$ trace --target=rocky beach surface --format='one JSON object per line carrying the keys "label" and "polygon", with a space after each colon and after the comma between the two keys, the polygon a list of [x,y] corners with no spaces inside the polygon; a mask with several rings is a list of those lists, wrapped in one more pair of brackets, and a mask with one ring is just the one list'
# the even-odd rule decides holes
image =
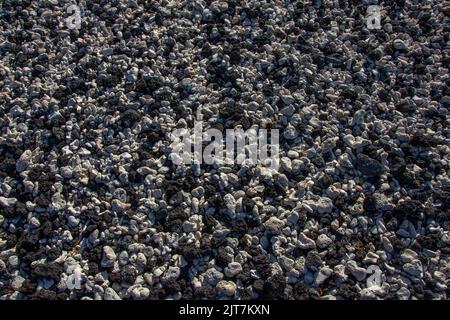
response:
{"label": "rocky beach surface", "polygon": [[[354,1],[350,0],[182,1],[77,1],[81,19],[79,27],[68,24],[70,1],[3,0],[0,7],[0,300],[56,299],[133,300],[156,299],[402,299],[445,299],[449,296],[450,254],[450,149],[449,4],[439,0]],[[171,162],[170,133],[177,128],[192,128],[199,112],[205,127],[223,130],[234,127],[279,129],[280,168],[275,171],[256,165],[197,164],[178,166]],[[367,7],[377,4],[381,10],[380,28],[367,28]]]}

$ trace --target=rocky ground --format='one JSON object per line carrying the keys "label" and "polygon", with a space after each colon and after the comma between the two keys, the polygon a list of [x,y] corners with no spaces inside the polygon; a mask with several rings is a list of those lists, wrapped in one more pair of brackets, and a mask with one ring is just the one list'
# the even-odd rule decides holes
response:
{"label": "rocky ground", "polygon": [[[251,1],[81,1],[81,29],[69,29],[66,24],[68,1],[3,0],[0,9],[0,299],[268,299],[447,299],[450,268],[449,90],[448,3],[438,0],[355,1],[351,0]],[[175,127],[192,127],[196,112],[201,109],[205,123],[218,129],[255,126],[280,129],[280,170],[274,173],[257,166],[224,166],[176,167],[170,160],[169,135]],[[366,7],[378,3],[382,8],[381,30],[367,30]]]}

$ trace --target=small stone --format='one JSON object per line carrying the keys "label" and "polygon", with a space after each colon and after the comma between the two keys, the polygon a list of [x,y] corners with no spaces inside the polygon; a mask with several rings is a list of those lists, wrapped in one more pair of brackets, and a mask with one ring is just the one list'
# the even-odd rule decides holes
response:
{"label": "small stone", "polygon": [[284,222],[281,220],[275,217],[271,217],[266,221],[264,223],[265,228],[275,234],[279,234],[281,230],[284,226]]}
{"label": "small stone", "polygon": [[384,24],[383,25],[383,29],[388,33],[392,33],[393,29],[393,28],[392,24],[388,23]]}
{"label": "small stone", "polygon": [[315,251],[309,251],[307,254],[305,262],[305,266],[311,270],[314,271],[316,271],[320,269],[323,263],[323,261],[321,257],[318,253],[318,252],[314,250]]}
{"label": "small stone", "polygon": [[301,232],[298,237],[298,244],[299,248],[305,250],[312,249],[316,248],[316,244],[314,240],[309,238],[302,232]]}
{"label": "small stone", "polygon": [[242,267],[240,263],[236,262],[232,262],[228,264],[228,266],[224,269],[224,273],[226,277],[232,278],[239,274],[241,271],[242,273]]}
{"label": "small stone", "polygon": [[127,76],[127,80],[129,83],[133,83],[137,81],[138,78],[136,74],[130,73]]}
{"label": "small stone", "polygon": [[346,266],[349,271],[358,281],[362,281],[366,278],[367,274],[365,269],[357,265],[356,261],[352,260],[348,261]]}
{"label": "small stone", "polygon": [[326,234],[323,234],[319,235],[316,241],[317,246],[322,249],[327,247],[333,243],[333,240],[329,238]]}
{"label": "small stone", "polygon": [[41,225],[41,223],[38,218],[34,217],[33,216],[30,220],[30,226],[31,226],[36,229],[40,227]]}
{"label": "small stone", "polygon": [[396,294],[399,300],[408,300],[410,296],[411,293],[410,292],[407,288],[403,287],[401,287],[397,292]]}
{"label": "small stone", "polygon": [[7,197],[0,196],[0,207],[8,208],[14,206],[14,205],[17,201],[17,199],[15,198],[5,198]]}
{"label": "small stone", "polygon": [[236,289],[237,287],[235,283],[231,281],[221,280],[216,286],[216,287],[218,291],[219,295],[223,295],[231,297],[235,295]]}
{"label": "small stone", "polygon": [[121,252],[120,253],[118,259],[120,265],[123,266],[128,264],[129,258],[128,252],[124,251],[123,251]]}
{"label": "small stone", "polygon": [[14,270],[18,268],[19,266],[19,259],[17,255],[11,255],[8,259],[7,263],[8,267],[10,270]]}
{"label": "small stone", "polygon": [[327,213],[331,212],[333,208],[333,203],[331,199],[327,197],[320,197],[318,201],[316,203],[316,207],[318,211],[320,214]]}
{"label": "small stone", "polygon": [[206,282],[207,283],[212,286],[215,286],[219,281],[223,279],[224,275],[216,269],[214,268],[210,268],[204,273],[203,277]]}
{"label": "small stone", "polygon": [[140,252],[137,255],[136,260],[137,264],[141,266],[146,266],[147,262],[147,258],[144,253]]}
{"label": "small stone", "polygon": [[404,264],[403,266],[403,270],[410,275],[416,277],[420,277],[420,279],[423,275],[423,271],[422,262],[421,264],[420,260],[414,260],[409,263]]}
{"label": "small stone", "polygon": [[121,119],[123,123],[123,124],[126,128],[130,128],[134,126],[141,118],[141,116],[139,112],[133,109],[128,109],[121,114]]}
{"label": "small stone", "polygon": [[317,274],[316,278],[315,279],[315,284],[316,286],[320,286],[330,277],[333,272],[334,271],[330,268],[326,266],[325,266],[321,268]]}
{"label": "small stone", "polygon": [[389,203],[389,200],[384,194],[380,193],[374,193],[372,196],[372,197],[374,201],[374,205],[376,210],[384,211],[393,210],[394,206],[393,205]]}
{"label": "small stone", "polygon": [[191,193],[194,197],[199,198],[201,198],[204,194],[204,188],[201,186],[200,186],[196,188],[191,191]]}
{"label": "small stone", "polygon": [[283,137],[288,140],[293,140],[297,138],[299,133],[298,132],[292,125],[288,125],[283,132]]}
{"label": "small stone", "polygon": [[150,290],[147,288],[140,285],[136,285],[131,291],[131,294],[134,300],[143,300],[149,297],[150,293]]}
{"label": "small stone", "polygon": [[299,153],[298,152],[293,150],[289,150],[287,154],[288,158],[293,159],[297,159],[299,157]]}
{"label": "small stone", "polygon": [[277,184],[283,189],[287,189],[289,185],[289,181],[285,174],[279,174],[277,177]]}
{"label": "small stone", "polygon": [[201,168],[200,164],[197,160],[193,160],[191,165],[192,171],[195,177],[196,176],[200,176],[201,172]]}
{"label": "small stone", "polygon": [[68,219],[68,224],[70,227],[74,227],[78,226],[79,222],[79,219],[78,219],[73,216],[69,216]]}
{"label": "small stone", "polygon": [[32,155],[32,151],[31,150],[28,150],[24,151],[16,163],[16,171],[18,172],[22,172],[26,170],[30,164],[31,162]]}
{"label": "small stone", "polygon": [[295,100],[293,96],[289,95],[282,95],[281,98],[284,104],[289,105],[295,102]]}
{"label": "small stone", "polygon": [[370,177],[374,177],[382,175],[384,173],[384,169],[380,162],[367,156],[363,154],[358,154],[357,159],[357,167],[360,172],[365,176]]}
{"label": "small stone", "polygon": [[109,287],[107,287],[104,292],[103,300],[122,300],[118,294],[117,294],[115,290]]}
{"label": "small stone", "polygon": [[225,12],[228,8],[228,3],[224,1],[213,1],[210,5],[209,7],[211,11],[216,12]]}
{"label": "small stone", "polygon": [[103,55],[108,56],[112,55],[114,51],[114,49],[112,48],[104,48],[103,51]]}
{"label": "small stone", "polygon": [[280,113],[284,115],[289,117],[293,115],[295,111],[295,110],[294,106],[290,105],[289,105],[285,107],[280,110]]}
{"label": "small stone", "polygon": [[113,266],[115,261],[116,261],[116,255],[113,249],[109,246],[104,246],[103,249],[103,254],[101,262],[101,266],[107,268],[109,268]]}
{"label": "small stone", "polygon": [[408,263],[413,261],[414,260],[418,259],[418,254],[412,250],[410,249],[405,249],[401,255],[401,259],[404,263]]}
{"label": "small stone", "polygon": [[127,203],[121,201],[117,199],[113,199],[111,205],[112,205],[112,209],[116,212],[120,212],[130,208],[131,205]]}
{"label": "small stone", "polygon": [[382,237],[382,243],[383,249],[390,253],[393,252],[394,249],[390,241],[387,237]]}
{"label": "small stone", "polygon": [[400,50],[406,50],[407,48],[406,44],[401,39],[397,39],[395,40],[394,40],[393,44],[395,49]]}
{"label": "small stone", "polygon": [[299,214],[297,212],[293,211],[287,218],[287,219],[290,223],[294,225],[298,222],[299,218]]}
{"label": "small stone", "polygon": [[168,268],[162,277],[162,281],[165,282],[173,280],[177,280],[181,273],[180,269],[181,268],[172,266]]}
{"label": "small stone", "polygon": [[231,194],[226,194],[223,199],[226,207],[227,207],[228,211],[229,211],[230,215],[234,216],[236,212],[236,201],[234,198]]}
{"label": "small stone", "polygon": [[361,109],[361,110],[356,111],[353,116],[351,124],[353,126],[360,125],[364,123],[364,118],[366,114],[366,111]]}
{"label": "small stone", "polygon": [[285,256],[283,256],[279,258],[279,262],[283,269],[287,271],[288,272],[292,270],[294,268],[295,262],[294,260]]}
{"label": "small stone", "polygon": [[221,229],[217,229],[213,231],[212,236],[218,238],[222,238],[227,236],[231,231],[231,230],[227,228],[223,228]]}
{"label": "small stone", "polygon": [[25,280],[26,279],[20,276],[14,276],[10,282],[10,285],[13,290],[17,291],[21,288],[23,283],[24,283]]}
{"label": "small stone", "polygon": [[67,166],[63,167],[61,167],[60,171],[62,176],[67,179],[68,179],[72,178],[73,174],[73,169],[71,167]]}
{"label": "small stone", "polygon": [[189,221],[184,221],[182,227],[183,227],[183,231],[187,233],[193,232],[197,230],[197,224],[193,222]]}

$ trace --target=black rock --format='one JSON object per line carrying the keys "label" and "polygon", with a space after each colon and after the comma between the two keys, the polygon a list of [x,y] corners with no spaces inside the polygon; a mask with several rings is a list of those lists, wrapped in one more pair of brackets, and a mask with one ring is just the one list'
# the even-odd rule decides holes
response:
{"label": "black rock", "polygon": [[376,177],[381,175],[385,172],[383,167],[380,162],[367,156],[363,154],[358,154],[356,164],[357,168],[364,176],[371,177]]}
{"label": "black rock", "polygon": [[268,278],[264,283],[263,289],[263,293],[262,293],[264,298],[274,299],[275,298],[280,298],[283,296],[284,290],[286,286],[286,280],[284,276],[280,274],[277,274],[273,276]]}
{"label": "black rock", "polygon": [[122,121],[124,126],[128,128],[133,126],[136,122],[140,120],[141,116],[138,111],[131,109],[129,109],[122,113],[121,118]]}
{"label": "black rock", "polygon": [[62,266],[56,263],[50,263],[46,264],[40,264],[36,266],[32,269],[32,275],[39,277],[51,278],[55,280],[55,281],[59,281],[60,277],[64,270]]}

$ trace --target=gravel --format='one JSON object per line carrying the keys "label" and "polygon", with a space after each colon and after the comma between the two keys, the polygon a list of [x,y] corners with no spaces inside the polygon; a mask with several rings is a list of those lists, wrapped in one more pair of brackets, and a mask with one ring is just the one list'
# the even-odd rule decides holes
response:
{"label": "gravel", "polygon": [[[450,270],[450,211],[449,50],[447,38],[448,4],[442,1],[287,1],[77,1],[82,10],[80,29],[69,29],[66,23],[68,1],[3,0],[0,9],[0,300],[229,299],[313,299],[336,300],[359,299],[447,299]],[[196,160],[185,166],[176,166],[171,155],[171,133],[178,128],[192,129],[199,113],[203,120],[203,129],[263,128],[280,129],[280,170],[270,170],[258,164],[205,164]],[[381,29],[367,29],[366,13],[369,3],[382,6]]]}

